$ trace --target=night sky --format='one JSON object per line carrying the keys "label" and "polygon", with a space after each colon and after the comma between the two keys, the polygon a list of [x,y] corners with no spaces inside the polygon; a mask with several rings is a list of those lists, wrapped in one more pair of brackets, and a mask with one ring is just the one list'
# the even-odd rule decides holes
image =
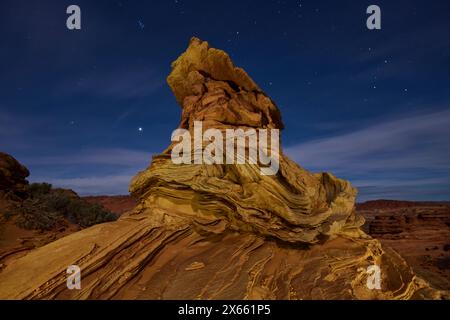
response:
{"label": "night sky", "polygon": [[[171,133],[179,123],[181,110],[165,81],[173,61],[185,50],[191,37],[196,36],[229,53],[236,65],[243,67],[280,108],[286,128],[282,135],[284,151],[302,166],[313,171],[329,171],[352,182],[360,190],[359,201],[370,199],[450,200],[450,1],[355,0],[341,1],[245,1],[168,1],[58,0],[52,1],[0,0],[0,150],[11,154],[31,170],[30,181],[46,181],[58,186],[70,188],[82,194],[126,194],[131,177],[148,166],[152,154],[158,154],[169,145]],[[79,5],[82,13],[82,30],[71,31],[66,28],[66,8],[73,3]],[[382,30],[368,30],[366,8],[372,4],[380,6],[382,14]]]}

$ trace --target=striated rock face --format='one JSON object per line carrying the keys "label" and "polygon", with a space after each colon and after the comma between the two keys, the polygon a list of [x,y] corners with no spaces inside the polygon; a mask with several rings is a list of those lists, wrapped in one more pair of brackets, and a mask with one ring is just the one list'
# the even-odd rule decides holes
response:
{"label": "striated rock face", "polygon": [[20,196],[24,194],[25,188],[28,184],[28,182],[26,179],[29,175],[28,169],[19,163],[16,159],[9,155],[4,153],[0,152],[0,194],[11,196]]}
{"label": "striated rock face", "polygon": [[[0,298],[17,299],[332,299],[384,299],[439,298],[447,293],[435,290],[415,275],[402,258],[390,249],[384,250],[379,243],[360,230],[363,220],[354,213],[356,191],[347,181],[341,180],[328,173],[316,174],[309,173],[290,160],[280,150],[278,174],[261,176],[259,164],[174,164],[171,159],[172,143],[161,155],[154,157],[151,166],[133,179],[130,189],[138,204],[132,212],[124,215],[116,222],[98,225],[71,235],[36,250],[10,264],[0,272]],[[235,67],[225,52],[209,47],[207,43],[194,38],[185,53],[173,63],[168,82],[182,108],[180,128],[192,133],[195,121],[202,121],[204,130],[212,128],[222,131],[229,129],[283,129],[279,109],[242,69]],[[66,290],[66,267],[76,264],[81,268],[82,281],[81,290]],[[372,291],[367,285],[367,268],[372,265],[381,266],[381,289]]]}
{"label": "striated rock face", "polygon": [[[154,208],[164,208],[181,212],[183,216],[207,231],[208,226],[198,222],[206,219],[209,225],[221,224],[227,229],[251,232],[293,243],[316,243],[331,236],[348,233],[358,234],[359,227],[364,221],[353,214],[356,191],[350,184],[327,173],[315,175],[304,170],[281,153],[279,161],[279,173],[275,176],[262,176],[257,165],[176,165],[171,160],[172,145],[162,154],[154,158],[151,167],[137,176],[132,182],[130,189],[132,195],[140,200],[140,208],[147,210]],[[222,130],[224,137],[227,129],[283,129],[279,110],[269,97],[251,80],[244,70],[235,67],[225,52],[210,48],[207,43],[193,38],[187,51],[172,64],[173,70],[167,80],[183,109],[180,128],[189,130],[194,136],[194,121],[202,121],[204,131],[212,128]]]}

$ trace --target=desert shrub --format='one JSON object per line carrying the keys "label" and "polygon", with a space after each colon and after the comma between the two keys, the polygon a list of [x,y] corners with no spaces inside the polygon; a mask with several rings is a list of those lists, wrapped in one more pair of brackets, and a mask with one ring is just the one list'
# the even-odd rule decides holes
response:
{"label": "desert shrub", "polygon": [[114,221],[118,218],[115,214],[105,210],[104,208],[97,204],[90,204],[80,199],[70,201],[66,209],[66,217],[70,222],[76,223],[82,227],[88,227],[97,224],[110,221]]}
{"label": "desert shrub", "polygon": [[28,198],[23,202],[21,211],[16,222],[20,227],[28,229],[48,230],[53,228],[58,225],[62,224],[65,219],[84,228],[97,224],[110,221],[114,221],[118,218],[115,214],[106,210],[98,204],[90,204],[80,198],[73,192],[69,190],[59,189],[53,189],[51,185],[46,183],[34,183],[29,186],[28,194]]}
{"label": "desert shrub", "polygon": [[47,205],[47,206],[63,215],[63,216],[67,216],[68,207],[70,206],[71,202],[76,201],[74,200],[82,201],[82,200],[75,196],[66,192],[63,192],[66,190],[53,190],[52,192],[47,194],[43,196]]}
{"label": "desert shrub", "polygon": [[62,216],[57,212],[50,209],[41,199],[30,198],[25,200],[22,204],[21,212],[18,216],[16,222],[17,225],[22,228],[32,230],[49,230],[53,228],[58,224],[62,222]]}
{"label": "desert shrub", "polygon": [[28,194],[29,196],[34,198],[39,197],[43,195],[47,195],[52,189],[52,185],[47,183],[32,183],[32,184],[28,186]]}

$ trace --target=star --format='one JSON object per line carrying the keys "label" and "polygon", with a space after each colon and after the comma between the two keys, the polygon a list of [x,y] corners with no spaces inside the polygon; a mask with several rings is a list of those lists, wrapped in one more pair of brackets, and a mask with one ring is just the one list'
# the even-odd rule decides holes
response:
{"label": "star", "polygon": [[139,127],[138,130],[139,132],[143,132],[143,128],[141,127]]}
{"label": "star", "polygon": [[145,28],[145,24],[140,20],[137,21],[137,22],[140,29],[143,30]]}

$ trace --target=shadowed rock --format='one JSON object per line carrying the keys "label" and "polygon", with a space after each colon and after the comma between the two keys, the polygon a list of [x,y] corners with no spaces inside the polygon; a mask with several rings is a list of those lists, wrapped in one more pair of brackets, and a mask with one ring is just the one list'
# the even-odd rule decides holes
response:
{"label": "shadowed rock", "polygon": [[23,196],[25,189],[29,182],[25,179],[30,175],[28,169],[19,163],[16,159],[9,155],[4,153],[0,152],[0,197],[2,195],[10,197]]}

